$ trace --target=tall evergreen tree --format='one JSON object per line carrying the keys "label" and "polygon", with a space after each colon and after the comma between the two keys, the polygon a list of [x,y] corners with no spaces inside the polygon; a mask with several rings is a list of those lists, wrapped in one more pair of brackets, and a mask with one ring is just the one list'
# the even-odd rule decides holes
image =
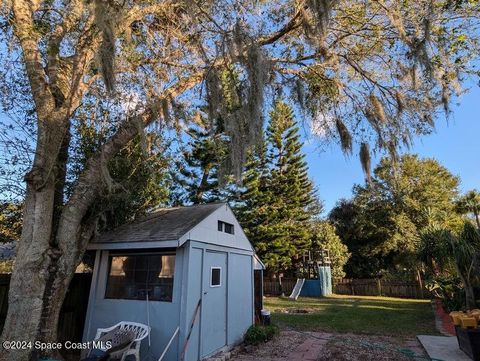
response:
{"label": "tall evergreen tree", "polygon": [[292,109],[285,102],[277,102],[273,110],[270,114],[270,122],[266,132],[266,144],[261,150],[259,155],[251,157],[246,167],[245,176],[244,190],[241,196],[243,202],[239,209],[239,217],[258,253],[268,268],[274,272],[291,267],[309,245],[309,237],[307,225],[310,219],[309,206],[315,202],[313,185],[308,176],[308,170],[304,157],[301,151],[302,144],[297,124],[294,118]]}
{"label": "tall evergreen tree", "polygon": [[227,155],[226,140],[219,128],[210,126],[209,121],[205,118],[200,118],[200,126],[192,127],[187,131],[191,139],[177,162],[177,168],[171,173],[174,180],[174,187],[171,200],[174,205],[194,204],[214,202],[226,198],[223,189],[219,183],[220,173],[220,167],[225,160]]}
{"label": "tall evergreen tree", "polygon": [[[177,162],[177,169],[173,169],[172,176],[174,186],[171,195],[171,204],[176,205],[207,203],[227,199],[227,184],[231,184],[228,173],[242,165],[232,165],[234,149],[232,149],[234,141],[226,135],[225,119],[232,115],[240,105],[241,84],[238,71],[234,67],[228,66],[218,73],[219,81],[218,88],[209,96],[222,98],[225,106],[220,113],[213,105],[208,105],[202,110],[202,114],[198,118],[195,125],[189,128],[187,133],[190,138],[185,150],[181,153],[180,158]],[[241,122],[235,122],[236,126],[242,126]]]}
{"label": "tall evergreen tree", "polygon": [[229,198],[233,200],[235,212],[248,238],[254,245],[257,251],[260,255],[259,243],[265,236],[265,227],[269,221],[267,209],[272,197],[269,185],[270,170],[266,160],[266,143],[262,142],[255,151],[249,153],[243,174],[242,180],[243,182],[241,190]]}

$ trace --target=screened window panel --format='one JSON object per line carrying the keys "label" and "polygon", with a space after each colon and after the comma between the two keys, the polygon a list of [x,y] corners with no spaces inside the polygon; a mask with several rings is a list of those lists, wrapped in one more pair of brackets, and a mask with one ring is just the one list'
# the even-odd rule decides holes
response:
{"label": "screened window panel", "polygon": [[149,300],[156,301],[172,302],[174,279],[175,255],[160,254],[136,255],[128,255],[110,256],[109,261],[110,270],[108,277],[105,297],[111,299],[121,299],[146,300],[148,294]]}

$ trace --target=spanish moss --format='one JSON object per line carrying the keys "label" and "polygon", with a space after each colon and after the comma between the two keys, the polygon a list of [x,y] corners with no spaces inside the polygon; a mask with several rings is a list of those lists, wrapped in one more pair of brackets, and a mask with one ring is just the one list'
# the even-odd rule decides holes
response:
{"label": "spanish moss", "polygon": [[342,121],[338,118],[336,120],[336,126],[340,139],[342,150],[345,153],[351,153],[352,147],[352,137],[348,129]]}
{"label": "spanish moss", "polygon": [[113,14],[113,10],[106,0],[95,0],[95,23],[100,30],[102,37],[101,46],[100,44],[98,55],[97,54],[100,69],[106,88],[109,93],[113,92],[115,84],[114,62],[115,56],[115,38]]}
{"label": "spanish moss", "polygon": [[385,123],[386,119],[386,117],[383,105],[379,98],[376,95],[372,94],[369,98],[371,105],[372,112],[377,122]]}
{"label": "spanish moss", "polygon": [[366,180],[369,185],[372,181],[371,176],[371,158],[370,153],[369,144],[365,142],[361,142],[360,153],[360,159],[362,167]]}
{"label": "spanish moss", "polygon": [[331,13],[333,4],[337,1],[331,0],[308,0],[307,4],[313,16],[314,22],[313,27],[315,30],[316,35],[322,38],[325,36],[330,18]]}
{"label": "spanish moss", "polygon": [[[221,174],[233,173],[236,179],[240,180],[248,148],[259,143],[261,139],[263,124],[262,110],[264,101],[264,89],[267,79],[270,66],[261,50],[256,46],[252,45],[246,51],[245,56],[238,57],[239,65],[244,72],[246,78],[239,86],[242,93],[240,97],[230,94],[235,87],[231,84],[232,80],[222,82],[221,77],[218,70],[212,68],[207,77],[208,105],[209,116],[213,119],[220,120],[226,134],[230,139],[230,159],[224,163],[226,169],[221,170]],[[234,105],[232,101],[239,103]]]}

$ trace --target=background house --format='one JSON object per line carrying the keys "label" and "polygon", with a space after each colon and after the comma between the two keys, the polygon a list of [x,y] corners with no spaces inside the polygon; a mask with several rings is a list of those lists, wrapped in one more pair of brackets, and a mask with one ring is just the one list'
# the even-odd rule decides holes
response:
{"label": "background house", "polygon": [[97,328],[110,326],[120,321],[133,321],[151,325],[152,330],[150,340],[143,341],[141,355],[143,360],[149,356],[157,360],[176,328],[180,326],[180,332],[167,353],[166,360],[178,360],[185,345],[185,339],[201,299],[201,304],[188,345],[185,360],[197,360],[241,341],[246,330],[254,323],[255,305],[261,308],[261,275],[254,276],[255,268],[260,272],[263,267],[256,257],[252,246],[246,237],[229,206],[225,202],[187,207],[181,207],[159,210],[136,223],[125,225],[102,235],[89,245],[89,249],[96,251],[94,267],[84,331],[84,340],[93,339]]}

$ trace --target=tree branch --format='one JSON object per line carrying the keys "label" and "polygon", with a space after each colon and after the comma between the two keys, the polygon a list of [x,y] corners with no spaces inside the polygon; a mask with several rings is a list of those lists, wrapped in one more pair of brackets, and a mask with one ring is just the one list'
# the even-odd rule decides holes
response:
{"label": "tree branch", "polygon": [[46,78],[46,74],[42,64],[41,54],[38,45],[38,41],[34,27],[33,18],[33,13],[34,9],[32,2],[21,0],[13,0],[12,5],[14,16],[14,32],[20,43],[22,49],[24,61],[32,93],[37,109],[37,114],[48,114],[53,110],[55,105],[54,98],[48,85]]}
{"label": "tree branch", "polygon": [[[88,160],[86,168],[80,176],[77,184],[73,189],[72,194],[63,211],[61,217],[57,235],[58,244],[64,256],[68,257],[69,250],[76,249],[77,245],[78,239],[72,238],[72,234],[78,234],[82,225],[82,221],[95,199],[100,195],[106,186],[103,177],[101,169],[127,144],[138,135],[142,127],[146,127],[157,119],[161,111],[162,100],[174,98],[201,82],[203,78],[203,72],[199,72],[181,79],[173,86],[167,90],[160,96],[152,100],[146,105],[145,110],[141,113],[128,118],[122,123],[116,132],[101,148],[96,155]],[[69,263],[64,261],[65,268]]]}
{"label": "tree branch", "polygon": [[275,42],[292,31],[298,28],[301,24],[300,19],[302,15],[302,11],[298,10],[291,19],[284,27],[277,31],[273,33],[259,39],[258,43],[260,46],[269,45]]}

